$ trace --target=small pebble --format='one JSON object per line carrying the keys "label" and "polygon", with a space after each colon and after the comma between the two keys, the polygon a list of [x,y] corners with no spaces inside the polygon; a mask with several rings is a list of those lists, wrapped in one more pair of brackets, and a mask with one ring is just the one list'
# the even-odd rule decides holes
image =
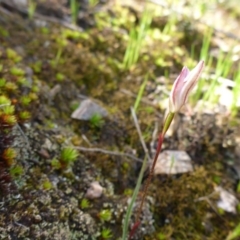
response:
{"label": "small pebble", "polygon": [[90,199],[94,199],[99,198],[101,197],[103,192],[103,187],[98,183],[100,182],[94,181],[96,182],[92,182],[85,195],[86,198]]}

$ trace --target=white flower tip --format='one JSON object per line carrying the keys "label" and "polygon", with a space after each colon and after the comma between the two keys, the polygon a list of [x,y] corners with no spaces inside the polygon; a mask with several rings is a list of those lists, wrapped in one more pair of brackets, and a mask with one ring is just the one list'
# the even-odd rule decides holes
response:
{"label": "white flower tip", "polygon": [[197,82],[201,74],[204,67],[204,62],[202,59],[197,65],[195,68],[190,71],[189,70],[188,68],[184,66],[180,74],[174,82],[172,90],[170,94],[169,105],[170,112],[176,112],[180,110],[187,100],[189,94]]}
{"label": "white flower tip", "polygon": [[198,67],[200,71],[202,71],[205,65],[205,62],[202,60],[200,60],[197,66]]}

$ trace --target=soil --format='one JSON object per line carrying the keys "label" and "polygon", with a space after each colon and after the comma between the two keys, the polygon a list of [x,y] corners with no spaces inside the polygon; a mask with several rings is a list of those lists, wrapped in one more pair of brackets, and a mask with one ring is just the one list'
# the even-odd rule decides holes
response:
{"label": "soil", "polygon": [[[150,44],[143,48],[138,62],[128,69],[124,68],[122,62],[127,45],[126,38],[133,24],[137,26],[141,13],[137,7],[125,5],[114,6],[113,2],[102,1],[92,8],[86,1],[80,2],[80,10],[76,25],[71,24],[71,13],[68,1],[38,1],[35,14],[31,20],[28,16],[26,6],[13,5],[11,1],[1,1],[0,6],[0,94],[8,99],[15,108],[16,123],[11,125],[5,123],[11,114],[1,112],[0,149],[0,239],[105,239],[103,232],[109,229],[111,233],[108,239],[121,239],[123,220],[145,155],[129,108],[134,105],[139,89],[148,73],[148,80],[137,113],[143,136],[152,157],[157,143],[157,137],[153,133],[156,129],[160,132],[163,122],[168,94],[174,80],[181,69],[183,62],[189,61],[190,52],[189,43],[194,40],[197,55],[200,50],[204,33],[199,24],[184,18],[177,23],[177,31],[166,41],[162,39],[149,40]],[[239,204],[237,204],[235,213],[222,210],[217,204],[220,195],[215,193],[215,187],[220,186],[239,199],[240,195],[239,190],[240,159],[239,150],[239,111],[233,118],[226,109],[218,105],[213,112],[210,106],[203,108],[189,104],[176,117],[174,125],[164,141],[163,150],[184,150],[190,155],[194,168],[193,172],[174,175],[154,175],[141,216],[141,225],[133,239],[203,239],[214,240],[225,239],[240,221]],[[88,98],[93,99],[108,111],[108,116],[84,121],[71,119],[71,115],[82,100]],[[67,147],[78,148],[78,155],[75,161],[66,164],[61,157],[61,151]],[[86,194],[91,184],[96,181],[104,188],[100,197],[93,199],[87,199]],[[169,16],[153,19],[151,27],[163,29]],[[142,195],[140,191],[130,226],[134,224],[137,209]],[[15,158],[5,154],[6,149],[13,149],[16,153]],[[104,218],[101,213],[106,209],[110,218]],[[22,112],[29,112],[29,117],[22,117]],[[220,36],[215,32],[214,40]],[[216,43],[212,43],[212,48],[216,48]]]}

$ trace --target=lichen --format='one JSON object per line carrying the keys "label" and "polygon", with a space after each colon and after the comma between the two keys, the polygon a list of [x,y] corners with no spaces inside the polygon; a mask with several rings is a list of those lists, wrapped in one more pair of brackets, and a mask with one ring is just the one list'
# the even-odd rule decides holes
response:
{"label": "lichen", "polygon": [[[135,186],[141,163],[124,156],[74,150],[74,156],[70,160],[61,154],[64,148],[93,147],[132,154],[143,160],[145,154],[143,150],[129,110],[133,106],[140,85],[148,72],[150,77],[146,89],[146,96],[141,103],[137,113],[144,139],[149,147],[151,143],[156,120],[161,125],[164,112],[156,106],[148,106],[151,101],[163,101],[166,95],[155,86],[162,83],[157,77],[172,69],[178,68],[189,53],[182,54],[187,45],[185,33],[173,34],[168,42],[153,38],[152,44],[143,46],[139,62],[129,70],[123,68],[122,61],[126,47],[126,33],[134,25],[131,19],[138,18],[128,9],[116,9],[114,19],[105,13],[96,14],[97,25],[83,32],[72,31],[48,22],[44,28],[18,17],[19,24],[5,16],[7,25],[0,28],[0,38],[4,47],[0,48],[0,115],[1,125],[0,138],[0,187],[9,194],[0,194],[0,239],[6,239],[10,237],[18,239],[102,239],[104,231],[109,229],[115,239],[121,238],[121,227],[132,192]],[[192,173],[174,176],[156,176],[151,185],[141,216],[141,225],[134,239],[213,239],[224,239],[232,225],[239,221],[239,214],[233,216],[227,213],[220,213],[207,201],[201,199],[214,191],[214,185],[219,184],[234,189],[233,181],[224,171],[226,165],[224,153],[235,147],[234,136],[227,130],[236,131],[234,127],[230,127],[225,123],[218,127],[214,115],[203,114],[199,117],[180,116],[181,125],[171,136],[166,138],[163,148],[184,150],[188,152],[194,161],[195,169]],[[108,118],[101,119],[97,117],[88,122],[77,121],[70,118],[72,112],[80,98],[87,96],[96,98],[103,103],[110,114]],[[86,192],[90,184],[96,180],[103,188],[103,193],[98,199],[90,199],[84,202]],[[131,221],[130,228],[135,223],[137,210],[142,195],[140,191]],[[164,22],[152,22],[159,28],[155,34],[164,26]],[[121,14],[127,14],[128,18],[121,18]],[[164,84],[171,85],[165,77]],[[1,105],[7,103],[8,107],[3,109]],[[7,131],[3,123],[8,123]],[[61,163],[58,168],[54,162]],[[63,166],[63,162],[72,162]],[[183,51],[175,46],[182,46]]]}

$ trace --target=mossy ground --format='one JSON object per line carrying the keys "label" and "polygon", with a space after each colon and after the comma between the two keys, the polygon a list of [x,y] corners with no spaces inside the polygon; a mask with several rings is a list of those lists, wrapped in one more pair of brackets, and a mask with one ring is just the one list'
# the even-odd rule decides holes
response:
{"label": "mossy ground", "polygon": [[[170,36],[168,41],[154,40],[142,50],[138,63],[129,70],[123,68],[122,61],[127,44],[125,39],[126,34],[118,30],[128,32],[136,15],[126,8],[117,8],[112,18],[110,11],[96,14],[94,26],[81,32],[67,29],[59,25],[45,22],[43,27],[40,23],[24,19],[17,15],[2,15],[0,21],[5,23],[0,30],[0,64],[3,68],[0,73],[8,85],[1,86],[1,94],[7,95],[16,106],[17,112],[28,111],[32,116],[27,124],[20,121],[11,132],[12,145],[19,151],[14,166],[3,170],[10,173],[19,170],[16,174],[12,174],[9,180],[10,189],[1,188],[0,223],[0,239],[101,239],[101,231],[106,228],[111,229],[115,240],[121,236],[121,225],[129,196],[126,192],[134,188],[141,164],[126,157],[108,155],[103,153],[81,152],[76,161],[67,169],[55,169],[52,165],[52,160],[60,157],[61,149],[68,145],[88,147],[88,142],[95,147],[122,152],[136,152],[138,158],[143,159],[144,155],[136,130],[131,118],[130,109],[134,104],[137,93],[147,72],[150,77],[144,94],[148,101],[142,102],[138,111],[139,122],[146,142],[149,147],[156,120],[161,126],[165,108],[147,104],[152,101],[164,101],[167,96],[163,93],[159,94],[155,89],[161,82],[168,91],[172,83],[169,79],[155,80],[157,76],[163,76],[167,72],[178,73],[183,62],[189,58],[189,39],[194,39],[196,51],[200,51],[200,46],[202,33],[192,29],[191,23],[183,20],[177,26],[179,30]],[[148,226],[137,235],[139,239],[207,239],[215,240],[224,239],[239,221],[239,213],[233,214],[220,211],[216,206],[216,196],[200,201],[201,197],[206,197],[212,194],[217,184],[233,191],[240,198],[236,190],[236,183],[228,163],[233,157],[234,142],[238,129],[231,125],[219,114],[191,116],[180,115],[180,125],[172,137],[166,138],[164,149],[176,149],[188,151],[195,164],[195,172],[176,176],[156,176],[148,193],[150,213],[147,208],[145,219],[154,219],[154,232],[148,232],[152,226]],[[80,122],[70,118],[72,112],[83,96],[99,99],[110,114],[100,127],[94,127],[88,122]],[[81,210],[81,202],[89,185],[92,181],[98,181],[105,189],[102,198],[89,201],[90,206]],[[111,219],[103,222],[98,215],[104,208],[111,211]],[[152,27],[162,29],[168,19],[153,19]],[[22,69],[23,75],[19,70],[14,76],[12,68]],[[26,78],[23,85],[19,80],[22,75]],[[217,118],[222,118],[222,124],[217,126]],[[27,96],[30,100],[22,99],[22,95]],[[122,17],[127,11],[128,19]]]}

